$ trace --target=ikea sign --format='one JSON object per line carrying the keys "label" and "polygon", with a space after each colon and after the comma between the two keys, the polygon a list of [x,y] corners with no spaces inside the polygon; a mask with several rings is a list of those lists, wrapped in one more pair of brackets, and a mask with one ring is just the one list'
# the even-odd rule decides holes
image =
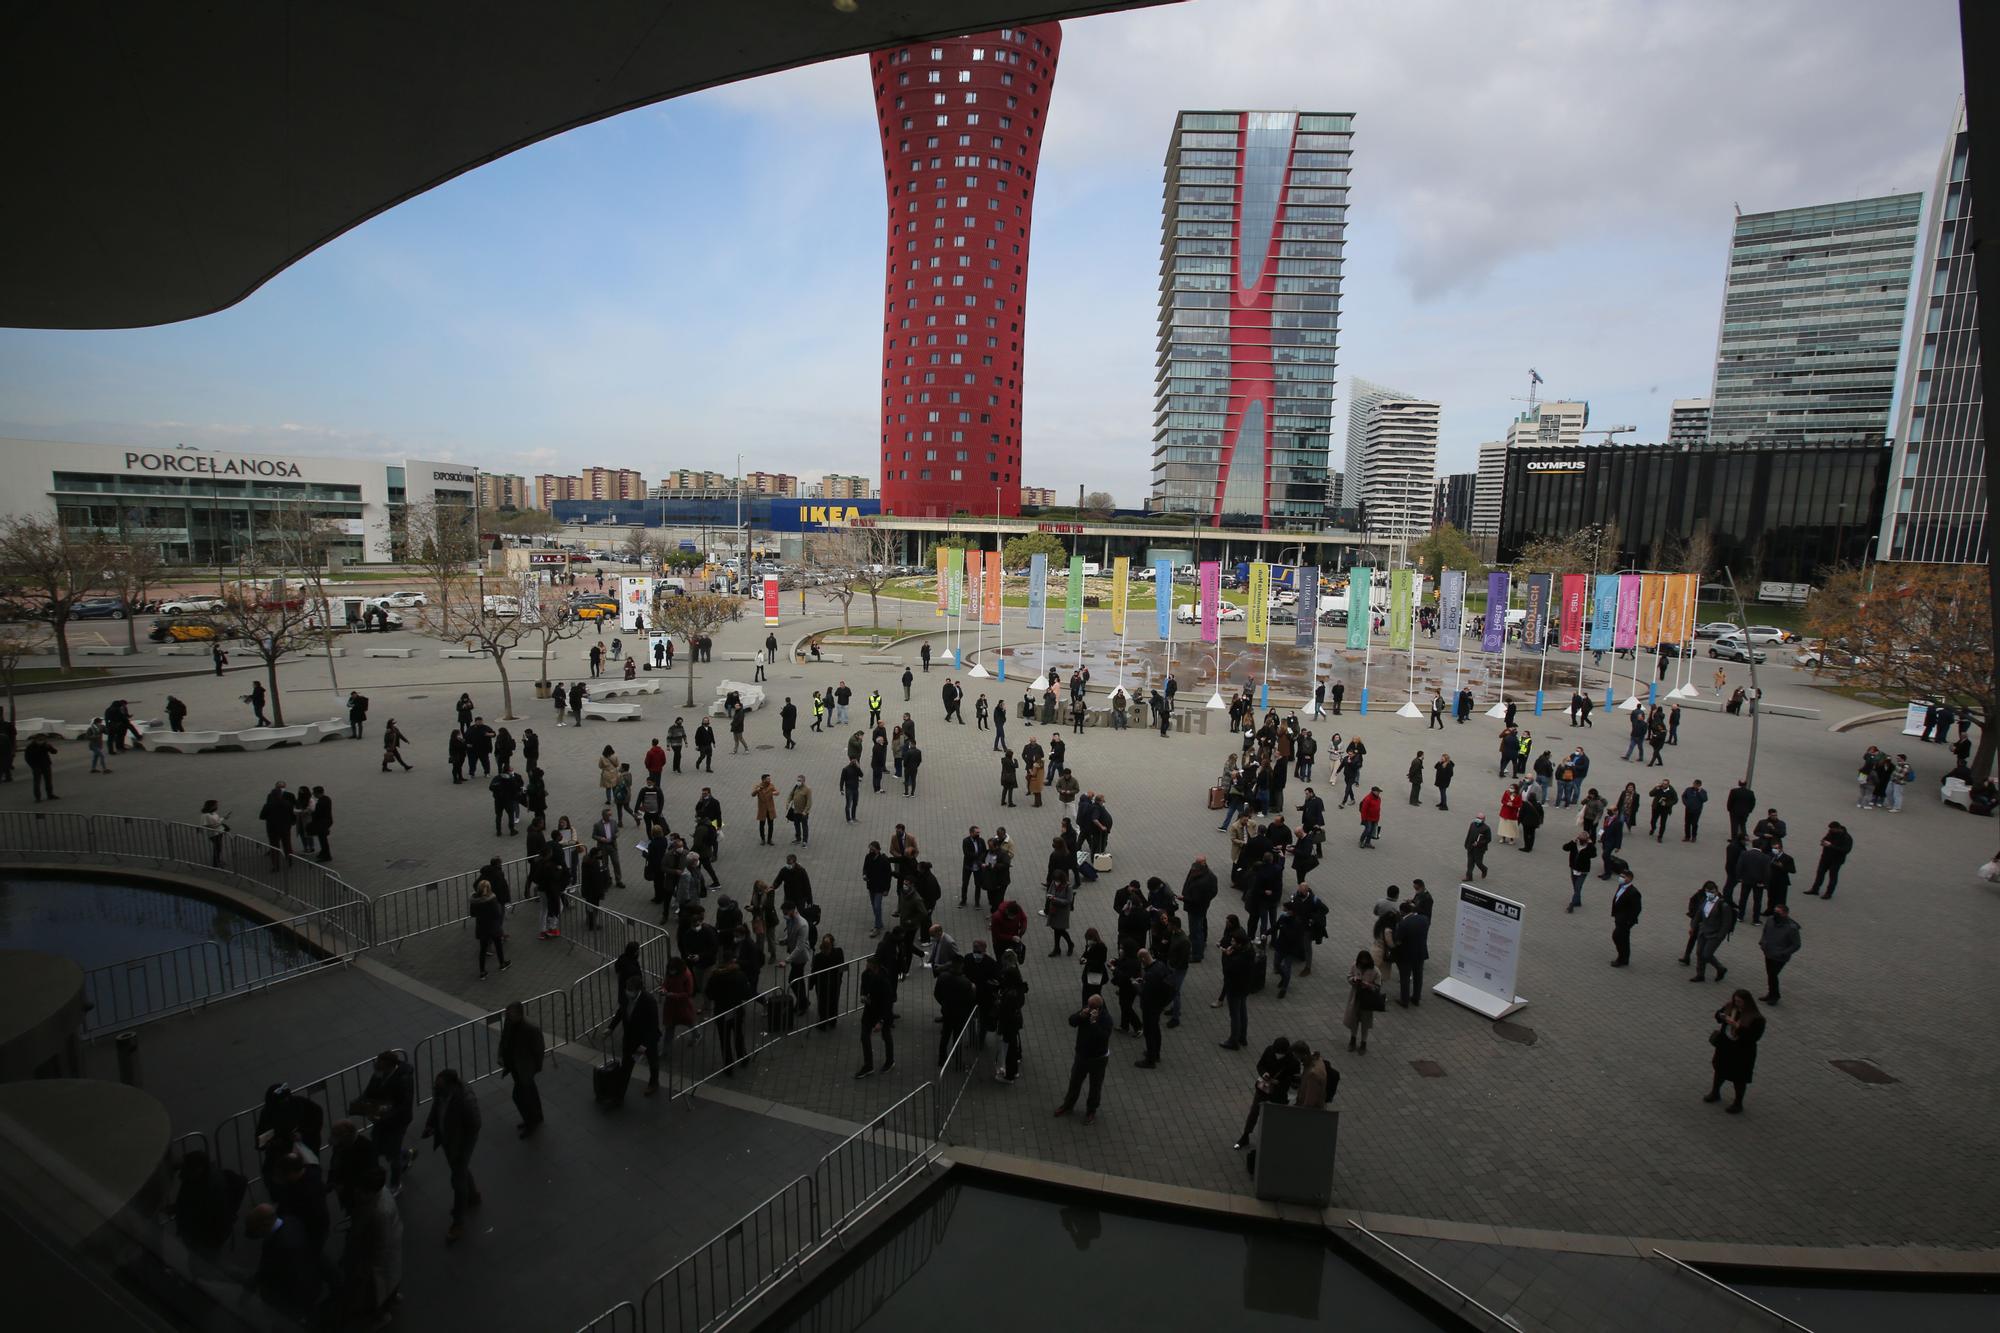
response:
{"label": "ikea sign", "polygon": [[841,529],[857,520],[877,516],[882,512],[880,499],[833,501],[815,501],[779,497],[771,500],[771,529],[778,532],[816,532]]}

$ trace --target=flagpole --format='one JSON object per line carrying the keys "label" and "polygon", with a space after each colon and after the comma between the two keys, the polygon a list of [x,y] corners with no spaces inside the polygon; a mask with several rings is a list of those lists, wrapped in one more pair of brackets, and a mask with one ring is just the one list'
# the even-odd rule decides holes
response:
{"label": "flagpole", "polygon": [[996,562],[995,574],[998,609],[996,620],[996,654],[997,678],[1004,683],[1006,672],[1006,660],[1004,654],[1004,562]]}
{"label": "flagpole", "polygon": [[[1420,608],[1422,583],[1420,578],[1413,573],[1411,577],[1412,587],[1408,617],[1409,660],[1408,669],[1408,696],[1404,707],[1398,710],[1398,716],[1413,717],[1421,716],[1421,712],[1414,700],[1414,665],[1417,637],[1416,629],[1418,612]],[[1393,614],[1393,594],[1391,605]]]}
{"label": "flagpole", "polygon": [[[1491,717],[1504,717],[1506,711],[1508,627],[1507,622],[1513,590],[1513,578],[1509,576],[1507,584],[1507,596],[1500,611],[1499,634],[1502,641],[1498,701],[1486,714]],[[1489,603],[1486,614],[1489,619],[1495,612]],[[1489,593],[1491,584],[1489,579]]]}
{"label": "flagpole", "polygon": [[977,586],[977,601],[975,606],[976,628],[975,660],[967,675],[977,678],[985,678],[989,674],[983,664],[983,654],[984,611],[986,600],[988,571],[984,559],[984,553],[968,551],[968,558],[976,553],[979,557],[979,578]]}
{"label": "flagpole", "polygon": [[[1552,596],[1545,593],[1544,622],[1537,626],[1539,639],[1537,650],[1539,661],[1534,715],[1538,717],[1544,712],[1546,672],[1550,650],[1548,639],[1548,606]],[[1555,591],[1553,581],[1555,576],[1551,573],[1550,595]],[[1532,614],[1532,590],[1530,596],[1530,610]]]}

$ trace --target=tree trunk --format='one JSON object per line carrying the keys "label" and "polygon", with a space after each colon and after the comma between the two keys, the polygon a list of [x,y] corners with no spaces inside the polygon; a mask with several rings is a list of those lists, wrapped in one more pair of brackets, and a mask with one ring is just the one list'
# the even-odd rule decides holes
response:
{"label": "tree trunk", "polygon": [[266,656],[265,660],[269,689],[272,721],[274,726],[285,726],[277,672],[277,656]]}
{"label": "tree trunk", "polygon": [[871,586],[870,590],[873,634],[879,639],[880,628],[879,589]]}
{"label": "tree trunk", "polygon": [[684,707],[695,707],[694,686],[694,673],[695,657],[692,639],[687,654],[687,687]]}
{"label": "tree trunk", "polygon": [[67,637],[68,619],[65,615],[61,620],[52,621],[52,628],[57,645],[60,668],[66,672],[73,665]]}
{"label": "tree trunk", "polygon": [[1976,779],[1983,781],[1992,775],[1996,754],[2000,749],[2000,739],[1996,739],[1993,729],[1994,717],[1989,713],[1980,718],[1980,738],[1970,766]]}
{"label": "tree trunk", "polygon": [[843,616],[843,637],[851,636],[851,597],[841,601]]}
{"label": "tree trunk", "polygon": [[504,661],[505,655],[504,649],[488,648],[489,654],[493,657],[503,690],[503,720],[518,720],[512,709],[511,684]]}
{"label": "tree trunk", "polygon": [[132,606],[128,604],[125,618],[128,635],[128,649],[135,655],[137,651],[136,634],[136,618],[132,611]]}

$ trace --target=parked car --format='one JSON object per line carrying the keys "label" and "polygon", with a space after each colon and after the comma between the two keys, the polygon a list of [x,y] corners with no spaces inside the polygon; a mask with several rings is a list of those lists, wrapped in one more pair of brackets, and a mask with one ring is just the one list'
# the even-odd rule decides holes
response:
{"label": "parked car", "polygon": [[[1218,618],[1220,622],[1243,621],[1247,618],[1244,608],[1225,602],[1219,607]],[[1185,624],[1198,623],[1200,616],[1200,606],[1195,603],[1184,603],[1176,609],[1176,617],[1179,622]]]}
{"label": "parked car", "polygon": [[1708,650],[1708,657],[1734,661],[1764,663],[1768,655],[1760,649],[1754,648],[1739,635],[1725,635],[1713,641]]}
{"label": "parked car", "polygon": [[70,615],[71,620],[107,619],[122,620],[128,618],[129,608],[125,600],[119,597],[92,597],[81,599],[73,604]]}
{"label": "parked car", "polygon": [[1711,639],[1740,633],[1740,628],[1732,623],[1726,622],[1712,622],[1705,624],[1698,624],[1693,632],[1696,639]]}
{"label": "parked car", "polygon": [[370,603],[395,608],[421,607],[427,605],[427,599],[424,593],[412,591],[397,591],[369,599]]}
{"label": "parked car", "polygon": [[1289,589],[1281,589],[1274,594],[1273,605],[1295,605],[1297,601],[1297,592]]}
{"label": "parked car", "polygon": [[1269,623],[1276,625],[1284,624],[1288,625],[1297,623],[1297,613],[1295,608],[1286,605],[1270,609],[1269,618]]}
{"label": "parked car", "polygon": [[221,598],[197,595],[172,597],[162,601],[156,609],[163,615],[195,615],[220,611],[225,607]]}
{"label": "parked car", "polygon": [[1791,632],[1780,627],[1765,625],[1750,625],[1743,632],[1743,636],[1751,643],[1757,645],[1783,644],[1792,641],[1796,636]]}
{"label": "parked car", "polygon": [[1332,605],[1320,611],[1318,618],[1322,624],[1345,626],[1348,622],[1348,611],[1344,605]]}
{"label": "parked car", "polygon": [[619,604],[616,599],[607,597],[591,597],[570,602],[569,612],[572,617],[587,621],[618,617],[619,612]]}
{"label": "parked car", "polygon": [[155,620],[147,636],[154,643],[211,641],[224,637],[220,628],[211,622],[177,617],[162,617]]}

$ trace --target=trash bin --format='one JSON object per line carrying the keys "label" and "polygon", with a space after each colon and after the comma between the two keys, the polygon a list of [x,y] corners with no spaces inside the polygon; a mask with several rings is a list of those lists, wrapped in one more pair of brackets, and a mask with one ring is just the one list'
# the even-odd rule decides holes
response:
{"label": "trash bin", "polygon": [[537,699],[548,699],[552,697],[552,683],[548,681],[538,681],[534,686]]}
{"label": "trash bin", "polygon": [[138,1036],[135,1031],[128,1030],[117,1034],[114,1038],[119,1081],[134,1088],[140,1086],[140,1074]]}
{"label": "trash bin", "polygon": [[1331,1201],[1340,1112],[1332,1110],[1265,1103],[1259,1117],[1254,1193],[1257,1199],[1323,1206]]}

